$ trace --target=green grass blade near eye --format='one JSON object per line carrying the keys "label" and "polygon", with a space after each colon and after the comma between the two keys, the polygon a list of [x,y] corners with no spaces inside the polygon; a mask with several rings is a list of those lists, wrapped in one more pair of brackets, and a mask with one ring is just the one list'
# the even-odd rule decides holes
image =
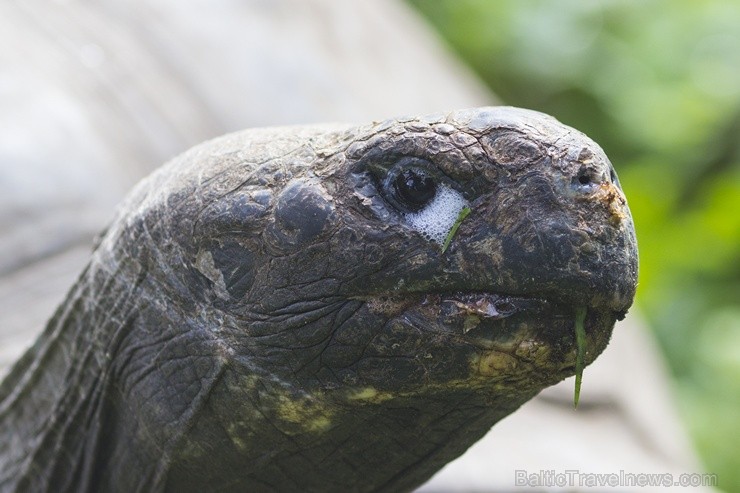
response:
{"label": "green grass blade near eye", "polygon": [[576,374],[574,400],[574,408],[577,408],[579,400],[582,379],[582,375],[584,367],[586,346],[585,320],[587,312],[586,307],[578,307],[576,310],[575,331],[576,341],[576,366],[575,364]]}
{"label": "green grass blade near eye", "polygon": [[442,248],[442,253],[444,253],[449,246],[460,225],[465,218],[470,214],[471,210],[469,207],[465,206],[461,210],[458,216],[444,241]]}

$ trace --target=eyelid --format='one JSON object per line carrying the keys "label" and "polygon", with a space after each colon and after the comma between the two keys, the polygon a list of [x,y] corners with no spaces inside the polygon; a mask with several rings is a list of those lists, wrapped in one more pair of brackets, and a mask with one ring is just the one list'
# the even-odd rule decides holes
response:
{"label": "eyelid", "polygon": [[438,168],[433,162],[426,159],[415,156],[403,156],[397,160],[389,167],[385,171],[385,175],[381,181],[382,187],[387,187],[402,172],[409,169],[416,169],[425,175],[435,180],[439,184],[446,183],[452,187],[455,182],[451,178],[442,172]]}

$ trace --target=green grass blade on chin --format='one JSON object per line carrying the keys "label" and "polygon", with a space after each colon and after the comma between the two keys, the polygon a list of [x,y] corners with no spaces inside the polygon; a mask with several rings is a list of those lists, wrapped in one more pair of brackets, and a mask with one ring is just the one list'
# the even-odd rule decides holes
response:
{"label": "green grass blade on chin", "polygon": [[587,307],[579,307],[576,309],[575,326],[576,352],[576,365],[574,401],[574,408],[577,408],[579,400],[585,359],[586,343],[585,320],[587,313]]}

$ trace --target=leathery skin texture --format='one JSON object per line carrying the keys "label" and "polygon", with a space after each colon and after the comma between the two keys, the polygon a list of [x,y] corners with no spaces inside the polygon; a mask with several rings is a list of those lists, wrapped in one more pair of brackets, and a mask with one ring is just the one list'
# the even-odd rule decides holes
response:
{"label": "leathery skin texture", "polygon": [[402,491],[414,488],[480,438],[494,425],[544,388],[574,374],[576,355],[574,321],[577,307],[586,307],[586,362],[590,364],[607,345],[613,325],[631,306],[637,281],[637,251],[632,220],[612,165],[596,143],[544,114],[507,106],[397,119],[360,126],[337,125],[247,130],[203,143],[165,165],[133,190],[96,246],[91,261],[39,339],[0,385],[0,491]]}

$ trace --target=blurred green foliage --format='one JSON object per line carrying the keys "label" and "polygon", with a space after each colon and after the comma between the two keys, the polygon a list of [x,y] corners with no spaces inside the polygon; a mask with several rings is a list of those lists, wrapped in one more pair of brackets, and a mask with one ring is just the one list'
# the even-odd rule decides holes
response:
{"label": "blurred green foliage", "polygon": [[641,256],[638,304],[651,323],[674,374],[679,406],[708,471],[718,473],[721,489],[740,492],[740,277],[740,2],[733,0],[593,0],[407,0],[436,26],[446,40],[484,78],[505,103],[541,110],[585,132],[601,144],[617,168],[635,219]]}

